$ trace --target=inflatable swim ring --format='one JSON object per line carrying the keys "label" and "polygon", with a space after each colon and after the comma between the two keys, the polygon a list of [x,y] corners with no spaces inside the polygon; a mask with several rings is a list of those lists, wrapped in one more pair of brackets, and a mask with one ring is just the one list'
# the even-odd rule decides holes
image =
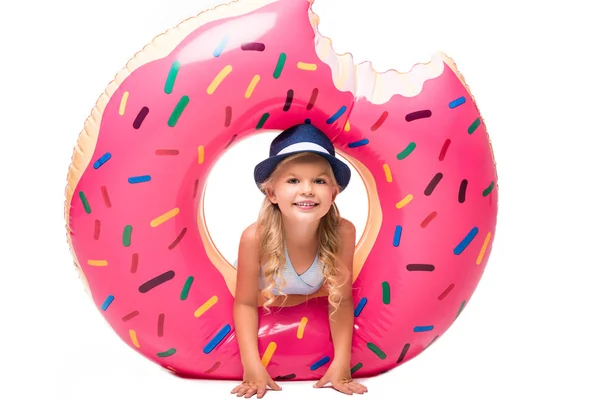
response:
{"label": "inflatable swim ring", "polygon": [[[215,161],[235,141],[268,130],[281,130],[309,119],[330,137],[341,154],[356,168],[365,184],[369,199],[368,224],[357,245],[354,270],[355,324],[351,373],[356,377],[378,375],[415,357],[447,330],[472,296],[487,263],[495,230],[497,213],[496,168],[486,129],[474,101],[454,63],[444,54],[436,54],[429,63],[415,66],[409,73],[376,72],[368,62],[354,66],[351,55],[337,55],[328,40],[318,33],[318,21],[308,0],[242,0],[201,13],[159,36],[133,58],[99,98],[78,139],[68,175],[65,210],[69,244],[77,268],[96,306],[122,340],[153,362],[187,377],[241,380],[242,372],[232,316],[235,270],[216,249],[205,226],[202,201],[205,183]],[[270,314],[260,312],[259,351],[270,374],[278,379],[318,379],[333,357],[324,293],[317,293],[301,304],[290,304]]]}

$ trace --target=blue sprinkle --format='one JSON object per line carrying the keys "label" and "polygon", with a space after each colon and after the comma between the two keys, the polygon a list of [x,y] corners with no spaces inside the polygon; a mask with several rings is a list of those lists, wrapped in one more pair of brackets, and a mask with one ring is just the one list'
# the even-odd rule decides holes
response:
{"label": "blue sprinkle", "polygon": [[465,97],[460,97],[450,102],[449,105],[450,108],[453,109],[465,103],[466,100]]}
{"label": "blue sprinkle", "polygon": [[402,226],[398,225],[395,229],[393,245],[396,247],[398,247],[399,246],[402,232]]}
{"label": "blue sprinkle", "polygon": [[128,178],[128,182],[131,184],[146,182],[150,181],[151,179],[150,175],[144,175],[142,176],[136,176]]}
{"label": "blue sprinkle", "polygon": [[478,228],[474,227],[460,243],[456,246],[454,250],[454,254],[457,255],[461,254],[465,249],[472,241],[474,239],[478,232]]}
{"label": "blue sprinkle", "polygon": [[347,108],[346,106],[342,106],[337,112],[326,121],[327,124],[331,124],[341,117],[343,115]]}
{"label": "blue sprinkle", "polygon": [[413,329],[414,332],[424,332],[433,330],[433,325],[429,325],[431,326],[415,326]]}
{"label": "blue sprinkle", "polygon": [[354,317],[358,317],[361,313],[365,306],[367,302],[367,300],[364,296],[359,302],[356,307],[354,313]]}
{"label": "blue sprinkle", "polygon": [[326,356],[324,357],[310,366],[310,370],[313,371],[314,371],[330,361],[330,357]]}
{"label": "blue sprinkle", "polygon": [[96,161],[93,165],[94,169],[98,169],[110,159],[112,158],[111,153],[107,152]]}
{"label": "blue sprinkle", "polygon": [[213,53],[214,57],[219,57],[223,51],[229,39],[229,36],[226,35],[215,49]]}
{"label": "blue sprinkle", "polygon": [[348,147],[353,148],[365,145],[369,143],[369,140],[367,139],[363,139],[361,140],[349,143],[348,146]]}
{"label": "blue sprinkle", "polygon": [[114,296],[113,295],[109,295],[106,299],[102,305],[102,311],[106,311],[107,309],[113,301],[114,300]]}
{"label": "blue sprinkle", "polygon": [[231,325],[227,324],[207,343],[203,350],[204,354],[209,354],[225,337],[231,330]]}

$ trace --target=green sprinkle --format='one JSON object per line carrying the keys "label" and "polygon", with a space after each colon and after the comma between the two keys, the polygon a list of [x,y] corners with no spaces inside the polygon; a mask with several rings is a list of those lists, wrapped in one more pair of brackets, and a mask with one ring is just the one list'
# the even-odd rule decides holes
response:
{"label": "green sprinkle", "polygon": [[257,130],[262,128],[266,122],[270,115],[269,113],[264,113],[261,118],[256,127]]}
{"label": "green sprinkle", "polygon": [[79,193],[79,196],[82,202],[84,209],[87,214],[89,214],[91,213],[91,209],[88,201],[85,195],[81,190]]}
{"label": "green sprinkle", "polygon": [[407,146],[402,152],[397,155],[397,159],[400,160],[401,160],[405,158],[413,152],[416,147],[416,143],[412,142],[407,145]]}
{"label": "green sprinkle", "polygon": [[125,247],[129,247],[131,244],[132,225],[128,225],[124,227],[122,239],[123,244]]}
{"label": "green sprinkle", "polygon": [[482,193],[484,197],[488,196],[491,192],[493,189],[495,185],[495,183],[493,180],[488,187]]}
{"label": "green sprinkle", "polygon": [[361,363],[357,363],[351,370],[351,374],[353,374],[361,368],[363,367],[363,364]]}
{"label": "green sprinkle", "polygon": [[469,126],[468,131],[468,133],[471,134],[478,128],[481,123],[481,120],[482,119],[478,118]]}
{"label": "green sprinkle", "polygon": [[181,300],[186,300],[188,296],[190,288],[194,280],[194,278],[195,277],[191,276],[189,277],[188,277],[181,292],[180,297]]}
{"label": "green sprinkle", "polygon": [[379,358],[383,360],[384,359],[387,357],[385,353],[374,344],[370,342],[368,344],[367,342],[367,347],[376,354]]}
{"label": "green sprinkle", "polygon": [[463,301],[461,304],[457,314],[455,318],[455,320],[457,319],[462,312],[466,304],[466,301]]}
{"label": "green sprinkle", "polygon": [[168,357],[176,353],[176,350],[173,348],[170,349],[164,352],[161,352],[157,353],[158,358],[159,357]]}
{"label": "green sprinkle", "polygon": [[178,72],[180,68],[180,63],[179,61],[175,61],[172,65],[164,88],[165,93],[170,94],[172,93],[174,85]]}
{"label": "green sprinkle", "polygon": [[175,108],[169,119],[168,124],[170,127],[174,127],[177,123],[182,113],[188,104],[190,100],[188,96],[183,96],[178,103]]}
{"label": "green sprinkle", "polygon": [[286,61],[286,55],[285,53],[281,53],[279,57],[277,65],[273,75],[274,78],[277,79],[280,77],[285,63]]}
{"label": "green sprinkle", "polygon": [[387,281],[383,281],[385,282],[382,282],[382,287],[383,303],[385,304],[389,304],[390,302],[390,287],[388,282]]}

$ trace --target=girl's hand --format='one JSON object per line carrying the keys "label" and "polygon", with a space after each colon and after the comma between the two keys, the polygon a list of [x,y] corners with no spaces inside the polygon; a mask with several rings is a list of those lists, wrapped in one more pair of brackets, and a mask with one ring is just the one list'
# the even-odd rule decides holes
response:
{"label": "girl's hand", "polygon": [[353,381],[349,366],[333,362],[324,375],[313,387],[317,388],[321,388],[330,381],[334,388],[340,392],[350,395],[355,394],[362,394],[368,391],[365,386],[357,382]]}
{"label": "girl's hand", "polygon": [[234,388],[231,392],[233,394],[237,393],[237,397],[245,396],[245,398],[249,398],[256,394],[259,399],[263,397],[267,389],[267,386],[274,390],[280,391],[281,387],[272,380],[263,364],[259,362],[259,363],[249,369],[245,369],[242,383]]}

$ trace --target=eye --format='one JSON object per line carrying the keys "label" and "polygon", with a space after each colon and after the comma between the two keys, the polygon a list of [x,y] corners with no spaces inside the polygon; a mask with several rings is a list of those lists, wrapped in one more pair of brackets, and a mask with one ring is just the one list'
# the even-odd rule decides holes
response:
{"label": "eye", "polygon": [[325,184],[327,183],[325,179],[318,178],[320,179],[316,179],[315,182],[315,183],[320,184]]}
{"label": "eye", "polygon": [[294,178],[291,178],[287,180],[287,183],[294,184],[294,183],[298,183],[298,179]]}

